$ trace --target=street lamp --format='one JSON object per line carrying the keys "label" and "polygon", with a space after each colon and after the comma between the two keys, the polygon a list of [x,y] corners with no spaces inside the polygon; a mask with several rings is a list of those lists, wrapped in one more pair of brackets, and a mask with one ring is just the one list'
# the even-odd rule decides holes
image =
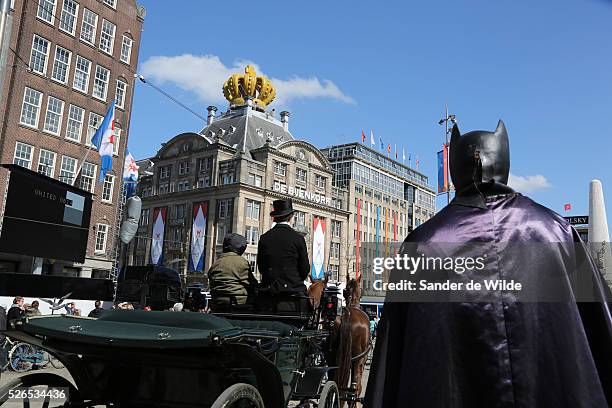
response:
{"label": "street lamp", "polygon": [[[445,145],[448,150],[449,146],[449,135],[453,129],[448,127],[449,120],[454,126],[457,122],[455,114],[448,115],[448,106],[446,103],[445,108],[445,114],[444,118],[440,119],[438,123],[440,125],[445,124]],[[447,194],[447,204],[450,204],[450,185],[449,185],[446,192]],[[450,178],[448,166],[446,166],[445,171],[447,180],[450,180]]]}

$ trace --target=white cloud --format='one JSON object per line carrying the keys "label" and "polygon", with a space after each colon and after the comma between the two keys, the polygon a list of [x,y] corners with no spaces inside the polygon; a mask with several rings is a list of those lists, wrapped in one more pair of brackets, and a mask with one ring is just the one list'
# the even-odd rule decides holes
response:
{"label": "white cloud", "polygon": [[[187,91],[194,92],[199,99],[206,103],[223,102],[222,85],[227,78],[234,73],[243,72],[246,65],[250,64],[254,66],[258,74],[264,74],[256,63],[239,59],[230,66],[226,66],[216,55],[200,55],[184,54],[177,56],[152,56],[142,64],[141,70],[146,79],[151,79],[160,84],[171,83]],[[306,78],[295,76],[286,79],[270,78],[277,90],[277,95],[273,104],[281,105],[291,100],[311,98],[328,98],[351,104],[355,104],[354,100],[342,92],[336,84],[329,80],[321,80],[314,76]]]}
{"label": "white cloud", "polygon": [[548,188],[552,186],[549,182],[543,175],[521,176],[510,174],[509,179],[508,185],[519,192],[529,193]]}

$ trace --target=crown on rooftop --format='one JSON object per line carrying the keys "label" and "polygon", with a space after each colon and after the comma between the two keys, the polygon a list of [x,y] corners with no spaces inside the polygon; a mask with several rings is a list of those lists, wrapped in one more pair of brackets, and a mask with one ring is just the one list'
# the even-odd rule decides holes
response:
{"label": "crown on rooftop", "polygon": [[233,105],[242,105],[246,104],[247,99],[251,99],[254,104],[264,108],[273,101],[276,95],[276,91],[270,80],[264,76],[257,76],[253,66],[247,64],[244,74],[234,74],[227,79],[223,86],[223,92],[226,99]]}

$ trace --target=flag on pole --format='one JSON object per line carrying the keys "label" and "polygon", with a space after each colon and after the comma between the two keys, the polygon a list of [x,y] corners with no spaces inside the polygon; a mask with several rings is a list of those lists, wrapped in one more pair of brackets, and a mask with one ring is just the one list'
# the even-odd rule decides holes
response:
{"label": "flag on pole", "polygon": [[123,181],[125,182],[126,190],[126,197],[130,197],[135,194],[136,185],[138,178],[138,170],[139,168],[136,163],[134,158],[126,148],[123,175]]}
{"label": "flag on pole", "polygon": [[397,161],[398,157],[398,153],[397,144],[395,144],[395,158]]}
{"label": "flag on pole", "polygon": [[437,153],[438,161],[438,193],[442,193],[447,192],[449,188],[448,171],[448,147],[445,143],[443,146],[443,150]]}
{"label": "flag on pole", "polygon": [[387,149],[388,156],[390,155],[391,151],[391,146],[392,145],[388,144]]}
{"label": "flag on pole", "polygon": [[415,160],[417,170],[418,170],[420,163],[420,161],[417,155],[416,160],[416,162]]}
{"label": "flag on pole", "polygon": [[379,136],[380,144],[380,149],[383,150],[384,150],[384,144],[382,139],[383,138]]}
{"label": "flag on pole", "polygon": [[571,210],[572,208],[571,204],[569,203],[568,203],[564,205],[564,209],[566,212]]}
{"label": "flag on pole", "polygon": [[362,131],[361,137],[362,143],[365,143],[366,137],[366,136],[363,130]]}
{"label": "flag on pole", "polygon": [[375,140],[373,132],[373,130],[371,130],[370,139],[370,143],[372,147],[375,146]]}
{"label": "flag on pole", "polygon": [[103,182],[107,173],[112,169],[112,158],[114,150],[114,144],[115,140],[114,131],[114,121],[115,101],[113,101],[110,106],[101,124],[95,133],[91,140],[92,144],[96,147],[100,155],[101,159],[99,182]]}
{"label": "flag on pole", "polygon": [[402,150],[402,160],[405,164],[406,158],[405,152],[403,147]]}

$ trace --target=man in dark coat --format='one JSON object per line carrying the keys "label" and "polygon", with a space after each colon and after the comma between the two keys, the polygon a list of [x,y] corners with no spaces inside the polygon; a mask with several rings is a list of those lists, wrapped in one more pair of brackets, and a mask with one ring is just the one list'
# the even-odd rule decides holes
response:
{"label": "man in dark coat", "polygon": [[94,318],[98,318],[103,314],[105,310],[102,306],[102,301],[96,299],[95,304],[94,303],[95,308],[89,312],[88,317]]}
{"label": "man in dark coat", "polygon": [[7,321],[9,322],[15,320],[20,319],[26,316],[24,305],[25,301],[23,297],[17,295],[14,299],[13,303],[9,309],[7,313]]}
{"label": "man in dark coat", "polygon": [[[293,229],[290,224],[294,211],[291,200],[274,200],[273,205],[273,210],[270,214],[276,224],[272,229],[262,235],[259,240],[257,260],[258,268],[262,278],[262,285],[270,288],[271,295],[306,294],[306,287],[304,282],[308,276],[310,268],[306,243],[304,237]],[[290,304],[279,303],[279,308],[293,309]]]}
{"label": "man in dark coat", "polygon": [[229,306],[233,301],[236,304],[242,304],[246,303],[248,295],[253,292],[257,282],[250,270],[250,263],[241,255],[246,251],[247,243],[245,237],[231,232],[224,237],[223,246],[223,252],[211,266],[208,272],[208,276],[212,300],[211,305],[211,311],[218,311]]}
{"label": "man in dark coat", "polygon": [[[534,407],[575,408],[605,408],[612,402],[612,321],[609,304],[610,292],[576,232],[561,216],[514,191],[506,185],[509,173],[509,148],[506,130],[501,120],[495,132],[474,131],[461,136],[456,125],[453,129],[450,147],[451,175],[456,191],[454,200],[431,219],[409,234],[400,253],[424,257],[440,253],[440,248],[452,242],[452,254],[464,257],[484,257],[484,269],[464,271],[457,276],[457,269],[449,271],[445,278],[456,274],[458,282],[487,279],[515,280],[522,283],[524,292],[496,288],[485,292],[444,294],[446,301],[420,294],[416,303],[408,295],[389,290],[377,334],[377,341],[365,399],[365,408],[530,408]],[[397,281],[408,276],[396,266],[390,280]],[[587,296],[573,283],[577,280],[587,281]],[[414,273],[416,279],[428,278],[420,273]]]}

